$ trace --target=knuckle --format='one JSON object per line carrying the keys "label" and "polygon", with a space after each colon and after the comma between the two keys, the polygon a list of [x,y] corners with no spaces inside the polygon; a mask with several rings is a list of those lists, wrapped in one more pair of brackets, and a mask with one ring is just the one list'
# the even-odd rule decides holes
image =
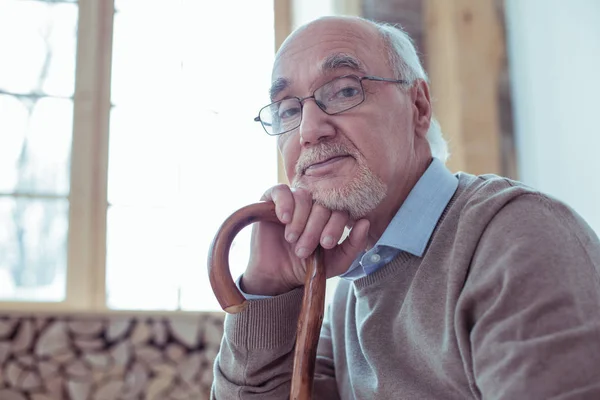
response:
{"label": "knuckle", "polygon": [[279,195],[287,193],[291,192],[290,191],[288,186],[284,184],[279,184],[277,185],[273,186],[271,190],[274,195]]}
{"label": "knuckle", "polygon": [[321,204],[315,203],[313,206],[313,213],[319,217],[319,218],[323,218],[328,220],[330,219],[332,215],[332,211]]}
{"label": "knuckle", "polygon": [[320,241],[320,236],[321,238],[320,232],[308,231],[310,232],[304,232],[301,237],[299,241],[299,247],[316,247],[316,246]]}
{"label": "knuckle", "polygon": [[284,184],[280,184],[273,186],[266,190],[263,194],[261,198],[261,200],[271,200],[275,202],[276,202],[280,194],[284,192],[286,189],[286,185]]}
{"label": "knuckle", "polygon": [[330,215],[332,214],[332,211],[323,205],[319,203],[315,203],[313,207],[314,207],[315,210],[322,213],[326,213]]}
{"label": "knuckle", "polygon": [[345,211],[333,211],[330,220],[336,222],[343,223],[345,226],[345,224],[349,219],[349,214]]}
{"label": "knuckle", "polygon": [[293,191],[294,196],[297,200],[302,202],[305,203],[312,203],[312,197],[311,193],[307,190],[302,188],[298,188]]}

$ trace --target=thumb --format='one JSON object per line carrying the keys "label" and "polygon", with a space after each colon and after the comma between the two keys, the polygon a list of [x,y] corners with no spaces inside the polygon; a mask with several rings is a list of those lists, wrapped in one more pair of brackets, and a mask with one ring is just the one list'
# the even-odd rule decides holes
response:
{"label": "thumb", "polygon": [[355,222],[347,239],[333,249],[333,253],[331,259],[326,259],[327,273],[328,277],[340,275],[347,271],[351,264],[360,253],[366,249],[368,234],[370,226],[370,222],[364,218]]}

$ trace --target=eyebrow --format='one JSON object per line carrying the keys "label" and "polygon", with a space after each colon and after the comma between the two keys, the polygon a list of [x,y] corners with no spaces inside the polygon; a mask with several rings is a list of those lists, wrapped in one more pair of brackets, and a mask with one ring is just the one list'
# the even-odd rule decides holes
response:
{"label": "eyebrow", "polygon": [[[322,63],[320,69],[323,74],[329,74],[339,69],[346,68],[362,74],[366,74],[366,71],[362,63],[356,58],[348,54],[342,53],[336,53],[328,56]],[[272,102],[284,90],[291,85],[291,80],[286,78],[281,77],[276,79],[272,84],[269,93]]]}
{"label": "eyebrow", "polygon": [[342,53],[337,53],[328,56],[323,62],[321,66],[321,71],[325,74],[330,73],[339,69],[343,68],[347,68],[357,72],[365,74],[366,70],[360,61],[356,58],[348,54]]}
{"label": "eyebrow", "polygon": [[272,84],[270,89],[269,91],[271,102],[272,100],[273,102],[275,97],[289,86],[290,86],[291,82],[289,79],[283,78],[277,78]]}

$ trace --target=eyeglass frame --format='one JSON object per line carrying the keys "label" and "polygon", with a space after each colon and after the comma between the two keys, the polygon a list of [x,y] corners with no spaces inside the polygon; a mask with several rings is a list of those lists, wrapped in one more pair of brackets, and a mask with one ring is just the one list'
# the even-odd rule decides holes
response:
{"label": "eyeglass frame", "polygon": [[[316,105],[325,113],[328,115],[335,115],[343,113],[356,107],[362,104],[366,100],[365,90],[362,84],[363,80],[368,80],[382,82],[386,82],[402,84],[404,85],[409,83],[408,81],[400,79],[394,79],[368,75],[360,77],[354,74],[350,74],[337,77],[323,84],[313,91],[312,95],[301,98],[302,97],[293,96],[273,102],[263,107],[259,111],[258,116],[254,118],[254,122],[260,122],[263,129],[269,136],[279,136],[297,129],[301,124],[303,115],[302,113],[304,105],[304,101],[311,98],[315,100]],[[355,78],[359,82],[362,92],[362,100],[358,103],[346,109],[332,113],[327,112],[321,105],[319,101],[315,98],[315,93],[325,86],[335,81],[344,78]],[[260,117],[261,112],[265,109],[275,104],[290,99],[297,99],[300,105],[300,118],[297,126],[277,134],[269,133],[262,120]]]}

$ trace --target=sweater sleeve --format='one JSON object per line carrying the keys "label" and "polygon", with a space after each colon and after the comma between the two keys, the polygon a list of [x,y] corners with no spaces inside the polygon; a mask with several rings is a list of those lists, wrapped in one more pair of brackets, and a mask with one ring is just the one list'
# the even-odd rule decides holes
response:
{"label": "sweater sleeve", "polygon": [[[303,288],[299,288],[285,294],[267,299],[251,300],[246,310],[238,314],[226,316],[224,332],[219,353],[216,358],[214,366],[214,378],[211,394],[212,399],[241,399],[245,400],[258,399],[264,400],[288,399],[290,391],[297,323],[302,303]],[[324,352],[325,356],[318,355],[314,387],[314,398],[333,399],[337,398],[331,353],[327,348],[332,344],[329,336],[320,339],[318,353]],[[324,326],[323,332],[329,330]]]}
{"label": "sweater sleeve", "polygon": [[503,207],[490,222],[480,240],[459,304],[459,313],[468,335],[475,385],[484,399],[600,399],[600,285],[600,244],[597,237],[579,216],[563,204],[538,194],[526,194],[518,197]]}

